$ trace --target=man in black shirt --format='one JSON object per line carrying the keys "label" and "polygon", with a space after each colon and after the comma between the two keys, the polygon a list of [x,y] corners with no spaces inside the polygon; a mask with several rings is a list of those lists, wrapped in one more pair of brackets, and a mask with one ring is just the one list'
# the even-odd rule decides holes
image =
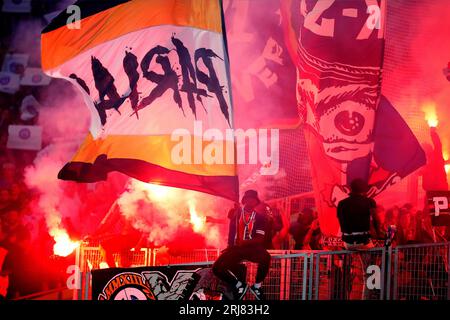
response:
{"label": "man in black shirt", "polygon": [[337,214],[342,234],[342,239],[346,249],[368,249],[373,247],[370,234],[371,220],[372,220],[376,231],[378,232],[380,226],[376,212],[376,202],[365,195],[368,189],[367,183],[361,179],[356,179],[351,182],[351,192],[348,198],[342,200],[338,203]]}
{"label": "man in black shirt", "polygon": [[[212,270],[216,277],[229,284],[234,288],[234,295],[235,299],[240,300],[244,297],[248,289],[250,289],[258,300],[264,300],[264,297],[261,286],[263,281],[267,275],[269,270],[271,257],[266,248],[267,236],[269,233],[269,227],[267,206],[259,200],[256,190],[247,190],[242,199],[243,208],[236,206],[233,213],[229,213],[230,223],[229,239],[228,248],[223,251],[214,264]],[[240,263],[245,260],[259,264],[258,266],[254,285],[249,288],[246,283],[245,279],[236,272],[239,268]]]}

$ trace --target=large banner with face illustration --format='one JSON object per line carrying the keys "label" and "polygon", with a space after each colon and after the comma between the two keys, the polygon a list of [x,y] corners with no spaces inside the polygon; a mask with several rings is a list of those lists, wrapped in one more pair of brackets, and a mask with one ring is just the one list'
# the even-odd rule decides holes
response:
{"label": "large banner with face illustration", "polygon": [[[390,103],[380,94],[384,44],[385,0],[301,0],[295,9],[295,2],[285,1],[282,10],[285,21],[285,37],[290,47],[290,51],[297,68],[297,100],[299,113],[304,122],[304,130],[309,152],[316,203],[319,213],[321,229],[326,235],[339,235],[339,227],[336,215],[336,207],[339,201],[348,196],[350,182],[356,178],[362,178],[370,184],[368,195],[373,197],[422,165],[425,161],[423,153],[416,139],[406,124]],[[292,22],[298,15],[300,23],[297,31]]]}

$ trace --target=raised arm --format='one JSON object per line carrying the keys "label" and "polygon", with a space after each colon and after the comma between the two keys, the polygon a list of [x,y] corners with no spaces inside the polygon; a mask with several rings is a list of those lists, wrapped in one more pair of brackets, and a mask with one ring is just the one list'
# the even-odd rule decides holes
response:
{"label": "raised arm", "polygon": [[434,148],[435,153],[439,156],[442,156],[442,143],[437,133],[436,128],[432,127],[430,129],[430,134],[431,138]]}

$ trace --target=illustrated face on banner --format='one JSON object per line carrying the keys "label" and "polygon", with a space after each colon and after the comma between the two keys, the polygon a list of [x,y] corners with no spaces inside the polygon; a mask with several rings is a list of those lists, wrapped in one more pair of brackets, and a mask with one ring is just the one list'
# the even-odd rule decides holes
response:
{"label": "illustrated face on banner", "polygon": [[377,91],[375,86],[371,86],[363,84],[349,84],[344,82],[340,85],[333,84],[320,90],[308,79],[301,79],[298,84],[298,93],[299,111],[308,124],[312,126],[320,136],[322,140],[325,153],[332,159],[342,162],[349,162],[356,158],[364,157],[370,154],[372,146],[373,140],[372,130],[375,117],[375,107]]}
{"label": "illustrated face on banner", "polygon": [[331,0],[321,1],[303,0],[300,4],[300,9],[303,20],[299,31],[297,52],[299,60],[297,91],[297,98],[300,114],[321,138],[326,155],[336,161],[347,163],[355,159],[369,156],[373,145],[373,127],[380,82],[383,32],[382,33],[380,1],[337,1]]}
{"label": "illustrated face on banner", "polygon": [[301,0],[292,2],[292,7],[283,7],[283,14],[292,25],[285,26],[292,55],[297,67],[297,104],[299,113],[305,125],[304,130],[310,158],[315,198],[322,232],[327,235],[338,235],[339,225],[336,216],[336,207],[339,201],[348,196],[349,189],[348,184],[352,179],[361,178],[369,181],[374,142],[374,127],[380,91],[384,39],[383,24],[384,0]]}

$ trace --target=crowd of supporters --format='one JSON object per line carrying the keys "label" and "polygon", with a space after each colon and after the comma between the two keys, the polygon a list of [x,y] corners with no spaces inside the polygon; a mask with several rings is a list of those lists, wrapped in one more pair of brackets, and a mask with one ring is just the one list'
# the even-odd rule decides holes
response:
{"label": "crowd of supporters", "polygon": [[[46,247],[51,249],[51,239],[46,238],[47,232],[43,233],[44,236],[36,236],[46,230],[43,218],[37,220],[35,213],[34,206],[37,199],[32,191],[28,189],[24,181],[23,172],[24,172],[23,159],[19,159],[21,152],[14,153],[3,144],[0,149],[1,154],[0,160],[0,247],[5,248],[7,253],[3,265],[2,272],[9,275],[10,291],[10,296],[16,296],[23,294],[30,293],[44,288],[33,288],[34,282],[27,283],[27,279],[37,276],[35,272],[43,270],[39,264],[44,261],[36,256],[45,250]],[[2,130],[1,134],[7,134]]]}
{"label": "crowd of supporters", "polygon": [[[395,206],[385,209],[382,205],[378,205],[376,211],[380,225],[376,231],[372,226],[371,234],[371,238],[380,242],[384,241],[389,226],[395,226],[396,233],[392,244],[393,246],[413,244],[421,244],[443,242],[447,242],[450,238],[450,227],[433,227],[429,213],[419,210],[410,203],[406,203],[401,206]],[[292,241],[288,249],[303,250],[319,250],[326,249],[327,244],[320,230],[320,226],[317,211],[313,208],[305,208],[298,216],[297,220],[290,224],[289,231]]]}

